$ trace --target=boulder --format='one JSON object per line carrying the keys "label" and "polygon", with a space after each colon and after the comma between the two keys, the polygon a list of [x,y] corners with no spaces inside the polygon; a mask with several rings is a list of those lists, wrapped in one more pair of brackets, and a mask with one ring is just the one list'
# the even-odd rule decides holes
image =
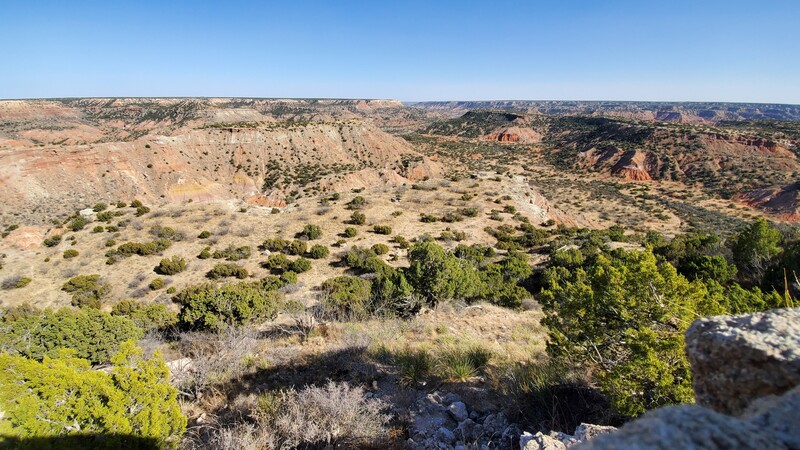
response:
{"label": "boulder", "polygon": [[800,308],[778,309],[749,315],[709,317],[695,321],[686,332],[686,352],[692,367],[694,386],[697,403],[723,413],[737,415],[742,413],[754,399],[771,395],[779,395],[800,384]]}
{"label": "boulder", "polygon": [[758,449],[788,449],[785,443],[771,432],[753,423],[719,413],[697,405],[682,405],[673,407],[666,407],[649,412],[640,418],[626,425],[615,433],[602,436],[573,447],[577,450],[625,450],[629,449],[668,450],[676,449],[689,450]]}

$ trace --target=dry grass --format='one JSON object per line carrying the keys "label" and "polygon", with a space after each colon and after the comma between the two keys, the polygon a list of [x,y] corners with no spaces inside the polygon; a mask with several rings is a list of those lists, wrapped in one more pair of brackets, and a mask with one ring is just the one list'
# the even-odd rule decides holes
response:
{"label": "dry grass", "polygon": [[[112,284],[109,303],[135,296],[151,302],[158,293],[141,291],[141,275],[154,276],[153,269],[163,257],[181,256],[187,260],[187,270],[170,278],[177,290],[205,281],[203,276],[218,261],[213,259],[200,260],[196,257],[205,246],[212,246],[212,251],[230,246],[249,246],[254,249],[267,238],[276,237],[291,239],[308,223],[319,225],[323,232],[322,239],[312,241],[344,252],[353,245],[368,247],[378,243],[387,244],[391,250],[385,257],[392,265],[404,265],[405,251],[390,241],[393,235],[401,235],[411,239],[424,234],[437,236],[448,227],[454,230],[466,232],[466,243],[492,244],[494,240],[482,230],[493,223],[483,214],[454,223],[424,223],[419,221],[420,214],[431,212],[431,204],[449,202],[458,207],[470,206],[488,212],[494,205],[489,199],[483,200],[480,195],[467,202],[461,200],[462,193],[482,194],[481,187],[472,187],[475,180],[462,180],[431,191],[389,186],[378,187],[358,193],[342,192],[340,200],[330,202],[323,215],[313,214],[318,209],[319,198],[304,198],[286,208],[279,214],[271,214],[271,208],[249,207],[246,212],[239,212],[240,202],[234,201],[157,206],[151,205],[153,212],[137,218],[133,217],[133,208],[122,208],[125,214],[112,222],[131,220],[130,225],[114,233],[91,233],[92,224],[78,233],[67,232],[63,241],[53,248],[39,247],[28,250],[17,249],[11,239],[0,240],[0,251],[7,253],[3,270],[6,274],[31,277],[33,281],[23,289],[15,290],[13,297],[0,291],[0,302],[9,306],[27,301],[40,307],[68,305],[70,297],[58,290],[65,279],[76,274],[100,273]],[[107,239],[114,239],[118,245],[129,241],[148,242],[152,240],[151,229],[155,226],[172,228],[185,236],[159,255],[127,257],[112,265],[106,265]],[[313,289],[326,279],[344,273],[344,268],[335,266],[338,251],[333,251],[328,258],[314,261],[313,268],[299,277],[305,287],[292,294],[291,299],[306,301],[314,299]],[[333,245],[340,239],[350,213],[344,205],[358,194],[367,198],[367,204],[362,210],[368,219],[364,225],[357,225],[358,237],[346,239],[345,244],[337,249]],[[264,258],[255,250],[250,258],[239,262],[255,277],[261,277],[269,273],[258,265]],[[531,190],[519,180],[505,179],[496,188],[524,192]],[[382,236],[371,231],[376,223],[392,226],[392,236]],[[81,255],[66,261],[60,256],[66,248],[75,248]],[[197,239],[201,230],[209,230],[213,233],[209,239]],[[68,239],[74,235],[78,242],[72,247]],[[526,206],[519,203],[516,208],[524,213]],[[400,202],[391,200],[399,196]]]}

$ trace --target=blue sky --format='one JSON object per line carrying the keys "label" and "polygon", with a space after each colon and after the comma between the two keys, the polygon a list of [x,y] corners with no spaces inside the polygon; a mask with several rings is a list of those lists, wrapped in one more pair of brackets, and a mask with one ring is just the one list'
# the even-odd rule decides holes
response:
{"label": "blue sky", "polygon": [[800,103],[800,0],[659,0],[433,1],[229,1],[67,1],[5,0],[0,8],[0,42],[4,43],[0,69],[0,98],[108,96],[193,96],[395,98],[407,101],[426,100],[533,99],[711,101]]}

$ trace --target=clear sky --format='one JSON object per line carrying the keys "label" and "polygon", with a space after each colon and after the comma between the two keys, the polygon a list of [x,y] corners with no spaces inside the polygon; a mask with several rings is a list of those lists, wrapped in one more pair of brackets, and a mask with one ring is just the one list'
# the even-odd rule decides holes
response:
{"label": "clear sky", "polygon": [[800,0],[639,0],[443,1],[334,0],[312,1],[157,1],[3,0],[0,6],[0,98],[112,96],[197,96],[395,98],[407,101],[518,99],[733,101],[800,104]]}

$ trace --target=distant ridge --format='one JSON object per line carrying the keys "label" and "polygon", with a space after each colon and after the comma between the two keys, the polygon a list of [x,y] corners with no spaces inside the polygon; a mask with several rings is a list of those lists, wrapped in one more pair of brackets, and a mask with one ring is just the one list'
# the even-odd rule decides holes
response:
{"label": "distant ridge", "polygon": [[505,100],[501,101],[445,101],[419,102],[408,105],[411,107],[456,117],[470,110],[484,109],[516,111],[533,114],[558,115],[581,115],[614,116],[643,120],[686,123],[714,123],[725,120],[765,120],[800,121],[800,105],[751,103],[695,102],[582,101],[550,101]]}

